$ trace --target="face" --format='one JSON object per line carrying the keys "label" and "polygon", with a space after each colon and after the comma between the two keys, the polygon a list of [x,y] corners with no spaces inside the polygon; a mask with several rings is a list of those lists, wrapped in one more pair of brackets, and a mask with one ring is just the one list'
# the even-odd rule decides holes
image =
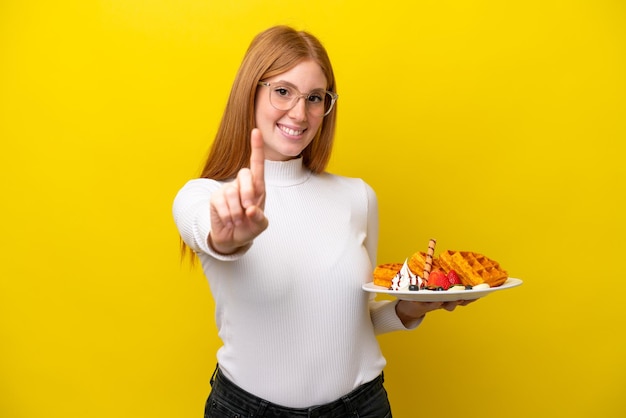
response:
{"label": "face", "polygon": [[[301,153],[311,142],[315,136],[322,122],[323,117],[310,115],[307,111],[305,98],[299,99],[295,107],[287,111],[275,109],[269,101],[269,88],[260,86],[256,97],[255,108],[255,117],[256,127],[260,129],[265,143],[265,158],[269,160],[284,161],[298,157]],[[288,71],[268,79],[262,80],[273,84],[283,82],[291,84],[304,94],[317,89],[326,89],[327,81],[320,66],[313,61],[308,60],[300,63]]]}

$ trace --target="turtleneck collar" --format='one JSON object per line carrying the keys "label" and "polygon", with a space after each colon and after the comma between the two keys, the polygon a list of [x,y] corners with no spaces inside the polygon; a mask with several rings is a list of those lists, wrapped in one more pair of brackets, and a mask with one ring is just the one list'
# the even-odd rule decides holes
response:
{"label": "turtleneck collar", "polygon": [[312,174],[310,170],[303,166],[302,158],[297,158],[287,161],[275,161],[265,160],[265,181],[267,186],[286,187],[296,185],[305,182]]}

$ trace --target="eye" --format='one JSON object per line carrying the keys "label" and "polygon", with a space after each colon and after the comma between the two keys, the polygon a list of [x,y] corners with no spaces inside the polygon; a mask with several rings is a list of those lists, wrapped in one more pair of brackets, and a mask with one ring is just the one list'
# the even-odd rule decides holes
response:
{"label": "eye", "polygon": [[320,104],[324,102],[325,92],[317,91],[313,92],[308,95],[308,101],[312,104]]}
{"label": "eye", "polygon": [[292,90],[287,87],[279,86],[274,88],[274,94],[279,97],[282,98],[288,98],[292,96],[292,92],[290,91]]}

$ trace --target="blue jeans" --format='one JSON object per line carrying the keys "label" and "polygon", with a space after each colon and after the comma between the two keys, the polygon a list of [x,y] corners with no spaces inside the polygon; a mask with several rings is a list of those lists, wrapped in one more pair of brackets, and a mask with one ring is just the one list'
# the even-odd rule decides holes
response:
{"label": "blue jeans", "polygon": [[372,381],[362,385],[348,394],[333,402],[308,408],[291,408],[273,404],[242,389],[226,378],[217,367],[211,380],[212,389],[205,406],[205,418],[289,418],[293,417],[312,418],[343,418],[347,417],[370,418],[391,418],[392,416],[386,390],[383,386],[384,379],[382,374]]}

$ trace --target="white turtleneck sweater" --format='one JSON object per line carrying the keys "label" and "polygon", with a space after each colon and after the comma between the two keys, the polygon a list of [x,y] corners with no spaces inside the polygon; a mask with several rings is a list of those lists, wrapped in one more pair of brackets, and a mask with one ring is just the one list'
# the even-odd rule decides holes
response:
{"label": "white turtleneck sweater", "polygon": [[223,345],[218,351],[217,358],[224,375],[246,391],[274,403],[290,407],[306,407],[333,401],[380,374],[386,362],[381,352],[375,335],[394,330],[406,329],[396,315],[394,301],[374,301],[374,297],[361,289],[362,284],[371,281],[378,239],[378,207],[374,191],[362,180],[327,174],[315,175],[303,166],[301,158],[285,162],[265,161],[266,202],[264,210],[270,225],[249,247],[233,255],[225,256],[214,252],[206,243],[210,228],[209,200],[211,193],[221,187],[222,182],[206,179],[190,180],[177,194],[173,207],[175,221],[183,239],[198,255],[215,301],[217,326]]}

